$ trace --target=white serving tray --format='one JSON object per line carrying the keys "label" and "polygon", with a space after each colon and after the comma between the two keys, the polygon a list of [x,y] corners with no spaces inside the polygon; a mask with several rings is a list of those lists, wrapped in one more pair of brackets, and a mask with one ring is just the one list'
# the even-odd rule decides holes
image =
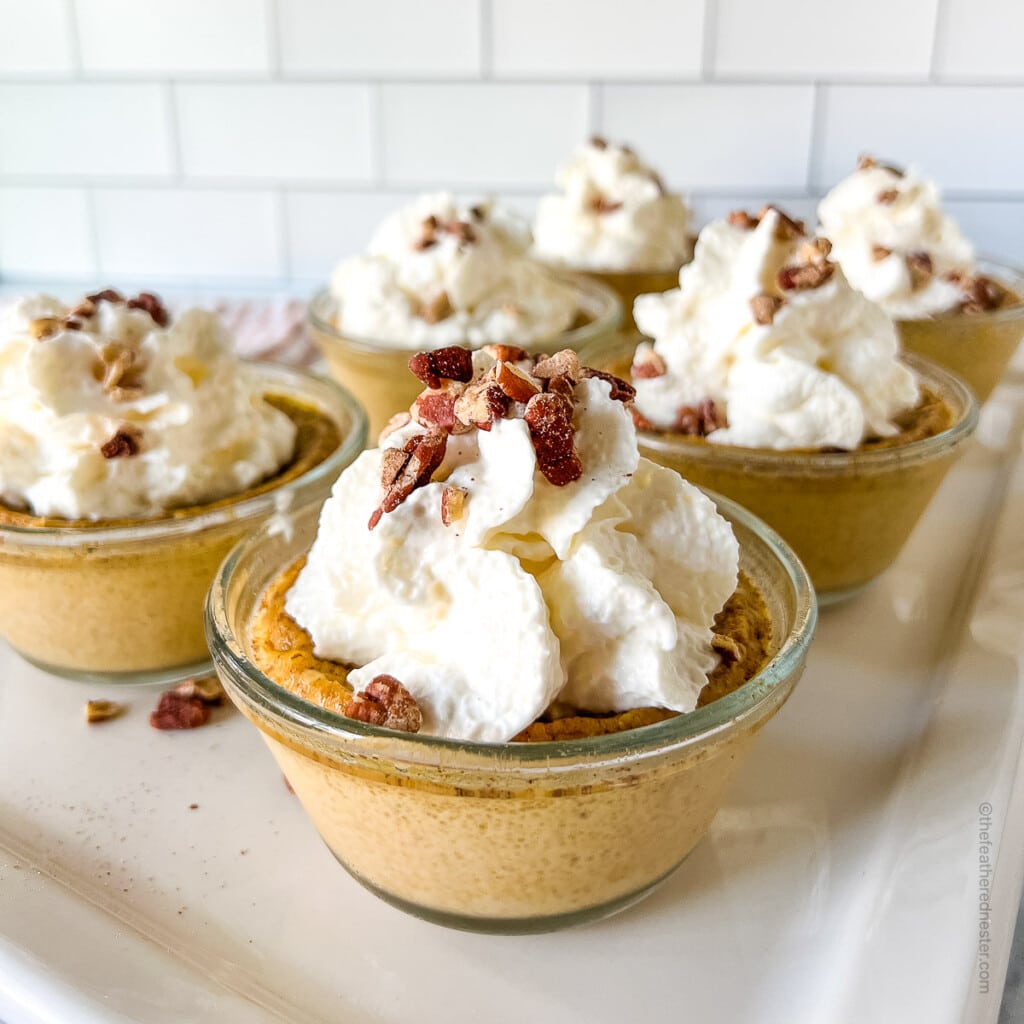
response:
{"label": "white serving tray", "polygon": [[[502,938],[456,933],[412,919],[374,899],[340,869],[318,839],[253,728],[227,709],[211,725],[191,733],[156,733],[146,722],[157,695],[151,690],[117,691],[60,681],[25,665],[0,645],[0,1018],[10,1024],[341,1022],[348,1024],[677,1021],[790,1024],[995,1022],[1024,870],[1024,804],[1021,765],[1024,707],[1019,694],[1024,606],[1024,461],[1020,456],[1024,388],[1004,387],[986,411],[983,434],[950,475],[896,566],[859,599],[824,613],[804,679],[780,716],[769,725],[708,837],[674,876],[646,902],[608,921],[549,936]],[[979,805],[992,804],[992,883],[988,995],[978,985]],[[132,700],[128,717],[92,728],[82,721],[85,698],[118,695]]]}

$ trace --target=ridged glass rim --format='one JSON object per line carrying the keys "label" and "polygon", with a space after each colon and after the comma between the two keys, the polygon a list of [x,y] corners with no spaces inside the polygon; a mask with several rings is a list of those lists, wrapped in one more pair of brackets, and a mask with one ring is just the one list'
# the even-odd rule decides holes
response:
{"label": "ridged glass rim", "polygon": [[[368,430],[368,417],[362,406],[349,391],[333,380],[301,368],[272,362],[243,360],[246,365],[257,370],[271,393],[274,385],[289,386],[297,392],[320,388],[343,410],[349,424],[338,424],[345,428],[340,446],[326,458],[299,476],[279,486],[237,502],[221,505],[222,499],[208,504],[218,506],[175,519],[163,517],[105,526],[101,519],[93,525],[47,526],[0,524],[0,540],[7,535],[14,544],[24,547],[76,547],[88,544],[101,545],[187,535],[213,526],[239,521],[268,512],[282,504],[282,496],[301,492],[325,478],[334,478],[365,446]],[[325,413],[331,413],[324,403],[317,402],[314,394],[309,399]]]}
{"label": "ridged glass rim", "polygon": [[931,316],[904,318],[895,318],[896,324],[940,324],[954,316],[969,322],[995,322],[1024,318],[1024,271],[1013,265],[985,256],[976,258],[975,268],[986,276],[991,277],[1018,296],[1018,301],[1008,306],[992,310],[967,313],[959,313],[948,311]]}
{"label": "ridged glass rim", "polygon": [[[638,757],[702,743],[746,722],[771,702],[776,690],[790,678],[803,661],[817,625],[817,601],[811,581],[799,558],[778,534],[757,517],[729,499],[712,492],[705,492],[727,518],[745,526],[782,566],[794,592],[793,623],[780,648],[767,665],[737,690],[703,707],[657,723],[607,735],[579,739],[532,742],[489,743],[404,734],[356,721],[300,698],[265,675],[248,659],[227,618],[227,595],[233,577],[267,538],[267,525],[241,541],[224,560],[208,594],[205,611],[207,637],[215,666],[222,664],[246,700],[274,719],[345,745],[358,738],[383,740],[400,750],[394,761],[440,767],[446,753],[487,759],[489,770],[517,771],[521,766],[548,768],[552,763],[583,757],[589,763]],[[293,519],[315,513],[310,506],[295,511]],[[495,753],[503,756],[495,765]]]}
{"label": "ridged glass rim", "polygon": [[681,452],[687,457],[702,463],[760,465],[769,470],[827,471],[860,467],[876,469],[927,460],[953,447],[971,435],[977,427],[980,413],[980,404],[968,386],[956,376],[933,361],[909,352],[903,352],[900,359],[915,371],[925,383],[935,384],[954,395],[962,405],[963,414],[953,425],[936,434],[893,447],[835,452],[757,448],[682,439],[677,436],[638,430],[638,438],[643,448],[658,455]]}
{"label": "ridged glass rim", "polygon": [[[538,350],[554,340],[566,347],[577,349],[591,338],[616,329],[622,321],[623,315],[622,303],[613,290],[602,283],[581,273],[557,270],[542,265],[541,270],[553,277],[571,285],[586,296],[594,308],[583,311],[594,314],[594,319],[583,325],[532,343],[529,348]],[[327,286],[315,292],[307,304],[307,320],[314,330],[355,350],[368,354],[407,353],[411,355],[428,347],[422,344],[412,345],[392,345],[378,340],[352,335],[338,329],[330,320],[337,307],[337,302]]]}

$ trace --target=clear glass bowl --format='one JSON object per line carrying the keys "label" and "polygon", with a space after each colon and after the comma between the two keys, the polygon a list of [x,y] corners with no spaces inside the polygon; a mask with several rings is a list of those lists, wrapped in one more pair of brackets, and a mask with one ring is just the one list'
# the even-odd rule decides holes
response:
{"label": "clear glass bowl", "polygon": [[772,619],[771,660],[757,676],[733,693],[690,714],[622,733],[576,741],[490,744],[459,742],[393,732],[365,725],[305,702],[264,675],[252,662],[249,625],[264,588],[309,548],[317,527],[317,509],[298,511],[290,533],[262,530],[241,543],[223,565],[207,601],[207,630],[218,673],[231,698],[258,729],[327,846],[355,879],[389,903],[422,918],[453,927],[502,933],[546,931],[610,914],[644,897],[676,868],[706,832],[757,733],[787,699],[800,676],[816,620],[816,603],[807,575],[791,551],[763,523],[723,499],[719,509],[733,522],[741,547],[741,566],[761,589]]}
{"label": "clear glass bowl", "polygon": [[178,511],[160,519],[68,526],[0,524],[0,633],[25,659],[54,674],[85,681],[109,683],[174,682],[211,669],[203,626],[203,600],[220,563],[240,538],[279,511],[325,499],[336,477],[363,449],[366,439],[366,415],[354,398],[333,382],[300,370],[272,364],[255,364],[265,383],[265,393],[311,407],[334,421],[340,430],[341,445],[308,471],[260,493]]}
{"label": "clear glass bowl", "polygon": [[[908,353],[903,358],[925,385],[942,398],[952,411],[953,425],[937,435],[896,446],[836,453],[758,449],[711,443],[698,437],[640,431],[637,438],[641,454],[700,486],[725,495],[763,519],[791,545],[809,572],[821,604],[829,604],[854,596],[894,561],[945,475],[977,425],[979,405],[970,391],[957,377],[929,361]],[[584,362],[628,377],[635,343],[591,349],[583,353]]]}
{"label": "clear glass bowl", "polygon": [[1001,377],[1024,336],[1024,275],[1016,268],[983,258],[977,262],[977,271],[999,282],[1017,296],[1017,303],[993,311],[973,313],[955,312],[917,320],[896,320],[903,346],[906,350],[923,356],[947,368],[967,383],[981,403],[987,399]]}
{"label": "clear glass bowl", "polygon": [[[330,291],[325,289],[317,293],[310,302],[308,313],[311,336],[323,353],[333,376],[356,395],[367,411],[369,419],[369,434],[372,444],[393,414],[408,409],[424,386],[408,369],[408,360],[424,346],[394,345],[347,336],[336,328],[337,303]],[[566,348],[578,350],[585,346],[600,343],[613,336],[621,321],[622,309],[615,293],[598,283],[576,274],[557,274],[560,278],[572,284],[578,292],[579,311],[588,321],[559,335],[533,343],[531,349],[551,352]]]}

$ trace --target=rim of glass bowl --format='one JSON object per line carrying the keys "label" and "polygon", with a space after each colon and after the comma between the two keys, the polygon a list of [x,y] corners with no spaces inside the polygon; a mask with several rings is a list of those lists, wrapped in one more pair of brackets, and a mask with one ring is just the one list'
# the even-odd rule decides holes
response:
{"label": "rim of glass bowl", "polygon": [[[582,310],[594,318],[585,324],[532,344],[531,349],[538,350],[556,339],[564,347],[578,349],[595,339],[618,328],[623,318],[622,304],[617,295],[608,286],[581,273],[558,271],[544,266],[544,272],[575,287],[583,297]],[[349,335],[335,327],[330,319],[336,314],[337,303],[329,288],[323,288],[314,294],[307,305],[307,318],[313,329],[354,349],[369,354],[406,352],[412,354],[424,349],[425,345],[393,346],[377,340]]]}
{"label": "rim of glass bowl", "polygon": [[[732,693],[699,709],[657,723],[608,735],[572,740],[512,743],[487,743],[405,734],[359,722],[306,701],[270,679],[250,661],[227,619],[227,596],[233,575],[242,570],[267,536],[266,524],[236,546],[222,565],[208,594],[205,612],[207,635],[215,665],[223,665],[245,699],[270,717],[329,741],[382,740],[398,750],[394,761],[456,768],[452,755],[487,759],[489,771],[517,771],[525,764],[544,771],[561,764],[570,769],[572,758],[585,758],[588,764],[634,758],[699,745],[757,717],[803,662],[817,623],[817,602],[810,579],[796,555],[774,530],[735,502],[707,491],[722,513],[750,531],[782,567],[794,594],[792,625],[778,652],[757,674]],[[293,513],[292,519],[315,515],[315,508],[307,507]]]}
{"label": "rim of glass bowl", "polygon": [[325,479],[332,480],[364,449],[368,428],[367,413],[352,394],[334,381],[300,368],[276,363],[245,360],[246,365],[257,369],[266,384],[266,392],[273,394],[275,386],[298,400],[306,400],[338,420],[343,432],[341,444],[328,457],[299,476],[267,491],[236,502],[221,504],[222,498],[179,518],[163,517],[126,522],[119,520],[109,526],[98,520],[95,525],[47,526],[0,524],[0,543],[5,535],[17,546],[57,547],[139,541],[157,537],[185,536],[214,526],[241,521],[279,509],[306,504],[305,493]]}
{"label": "rim of glass bowl", "polygon": [[[979,256],[975,262],[975,269],[1008,288],[1018,297],[1018,301],[1010,305],[993,310],[962,314],[964,318],[972,322],[996,322],[1024,318],[1024,272],[1019,267],[985,256]],[[949,317],[949,313],[940,313],[934,316],[907,318],[896,318],[895,323],[941,323]]]}
{"label": "rim of glass bowl", "polygon": [[925,383],[935,386],[961,404],[963,415],[953,425],[937,434],[892,447],[838,452],[753,448],[681,439],[677,436],[638,430],[638,437],[643,449],[660,456],[682,451],[692,461],[733,466],[761,464],[768,470],[798,470],[804,474],[850,468],[877,469],[889,466],[903,466],[927,460],[965,440],[973,433],[978,424],[980,405],[968,386],[957,377],[934,362],[905,351],[900,358],[919,374]]}

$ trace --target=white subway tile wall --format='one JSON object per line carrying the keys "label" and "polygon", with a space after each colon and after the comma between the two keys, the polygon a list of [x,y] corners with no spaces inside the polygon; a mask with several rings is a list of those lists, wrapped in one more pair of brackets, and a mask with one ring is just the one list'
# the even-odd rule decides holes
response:
{"label": "white subway tile wall", "polygon": [[784,17],[759,0],[288,0],[0,0],[0,282],[160,281],[227,290],[242,286],[304,288],[325,279],[338,259],[361,249],[381,216],[419,191],[447,188],[473,195],[494,192],[528,213],[574,145],[593,131],[631,142],[661,168],[668,183],[690,196],[700,221],[775,198],[810,218],[817,198],[865,150],[920,167],[942,184],[951,209],[982,251],[1024,264],[1024,138],[1017,129],[1024,103],[1024,4],[1019,0],[791,0]]}

